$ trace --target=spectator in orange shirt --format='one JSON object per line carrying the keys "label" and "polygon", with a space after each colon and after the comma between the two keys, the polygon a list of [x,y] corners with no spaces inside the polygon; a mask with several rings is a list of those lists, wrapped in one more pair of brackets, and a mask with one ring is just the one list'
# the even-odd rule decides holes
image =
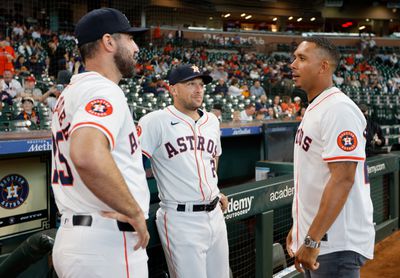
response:
{"label": "spectator in orange shirt", "polygon": [[243,84],[240,88],[242,91],[242,95],[246,98],[248,98],[250,96],[250,92],[247,84]]}
{"label": "spectator in orange shirt", "polygon": [[159,40],[161,37],[161,32],[160,27],[158,24],[154,30],[153,34],[153,38],[156,40]]}
{"label": "spectator in orange shirt", "polygon": [[294,98],[294,102],[295,112],[299,112],[302,107],[301,100],[302,99],[298,96],[297,96],[295,97]]}
{"label": "spectator in orange shirt", "polygon": [[282,111],[290,114],[294,114],[295,112],[295,105],[293,104],[291,99],[290,96],[283,96],[282,99],[282,103],[281,105]]}
{"label": "spectator in orange shirt", "polygon": [[164,49],[164,54],[166,55],[170,54],[170,53],[173,49],[172,45],[171,43],[167,43],[167,44]]}
{"label": "spectator in orange shirt", "polygon": [[7,44],[7,42],[3,40],[4,41],[0,41],[0,74],[2,77],[5,70],[9,70],[14,73],[14,69],[13,62],[16,56],[15,57],[15,52],[13,48]]}

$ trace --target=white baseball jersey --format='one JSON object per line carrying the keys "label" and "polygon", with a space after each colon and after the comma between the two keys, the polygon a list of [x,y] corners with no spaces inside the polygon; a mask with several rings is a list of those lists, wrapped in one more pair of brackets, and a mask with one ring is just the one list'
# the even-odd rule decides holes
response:
{"label": "white baseball jersey", "polygon": [[159,190],[159,197],[163,201],[187,202],[212,200],[219,194],[219,190],[217,186],[218,179],[216,171],[215,157],[221,155],[220,131],[219,122],[214,114],[206,112],[196,122],[190,117],[180,112],[174,106],[170,106],[162,110],[156,111],[142,117],[139,122],[138,131],[143,153],[150,158],[153,170]]}
{"label": "white baseball jersey", "polygon": [[183,211],[177,211],[177,203],[185,203],[186,208],[192,204],[209,203],[220,193],[217,186],[218,178],[216,172],[215,157],[221,155],[220,131],[218,118],[213,114],[205,112],[197,121],[179,111],[173,105],[161,110],[153,112],[141,118],[139,122],[138,131],[143,153],[151,159],[152,168],[158,185],[161,202],[157,213],[156,224],[167,262],[170,276],[174,278],[189,277],[197,278],[210,277],[229,278],[229,251],[226,226],[222,211],[219,205],[212,211],[201,211],[195,212],[190,209]]}
{"label": "white baseball jersey", "polygon": [[13,78],[9,84],[8,84],[3,80],[0,81],[0,87],[2,91],[6,91],[12,98],[15,98],[17,94],[22,92],[23,90],[23,89],[20,82],[14,79]]}
{"label": "white baseball jersey", "polygon": [[112,155],[128,186],[130,191],[140,206],[147,219],[149,204],[149,192],[142,162],[142,154],[135,127],[123,92],[116,84],[95,72],[86,72],[72,77],[71,82],[63,92],[56,105],[52,122],[53,150],[52,171],[52,183],[57,205],[61,213],[67,212],[71,213],[92,213],[113,210],[95,196],[83,183],[70,158],[70,136],[77,129],[83,127],[92,127],[101,131],[108,139]]}
{"label": "white baseball jersey", "polygon": [[292,237],[293,241],[292,249],[296,251],[303,243],[310,226],[318,211],[322,195],[330,176],[328,164],[332,162],[349,161],[357,162],[357,166],[354,183],[344,206],[337,218],[321,241],[320,255],[341,251],[354,251],[370,259],[373,257],[374,240],[373,209],[370,194],[370,187],[365,162],[365,148],[366,140],[364,136],[366,125],[365,117],[354,103],[335,86],[326,90],[314,99],[307,109],[304,117],[297,131],[294,152],[294,170],[295,192],[292,211],[293,219]]}

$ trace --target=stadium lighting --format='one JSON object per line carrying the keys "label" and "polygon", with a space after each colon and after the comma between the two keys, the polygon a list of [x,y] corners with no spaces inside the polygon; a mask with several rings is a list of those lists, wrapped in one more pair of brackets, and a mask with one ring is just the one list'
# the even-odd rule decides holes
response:
{"label": "stadium lighting", "polygon": [[225,14],[224,17],[227,18],[232,14],[229,13],[227,14]]}
{"label": "stadium lighting", "polygon": [[363,25],[364,26],[359,27],[359,30],[363,30],[367,27]]}
{"label": "stadium lighting", "polygon": [[311,22],[312,20],[312,22],[316,20],[315,16],[314,18],[313,16],[310,20]]}
{"label": "stadium lighting", "polygon": [[245,17],[246,15],[246,13],[243,13],[242,12],[241,17]]}
{"label": "stadium lighting", "polygon": [[390,22],[393,22],[393,19],[390,19]]}
{"label": "stadium lighting", "polygon": [[302,21],[302,18],[301,17],[297,19],[297,23],[298,22]]}
{"label": "stadium lighting", "polygon": [[252,15],[248,15],[244,18],[247,19],[253,18],[252,17]]}
{"label": "stadium lighting", "polygon": [[365,21],[368,22],[371,20],[368,18],[367,17]]}
{"label": "stadium lighting", "polygon": [[273,21],[277,21],[277,17],[275,17],[274,16]]}
{"label": "stadium lighting", "polygon": [[291,16],[287,19],[290,20],[294,19],[293,18],[293,16]]}
{"label": "stadium lighting", "polygon": [[209,17],[209,20],[213,20],[213,17]]}

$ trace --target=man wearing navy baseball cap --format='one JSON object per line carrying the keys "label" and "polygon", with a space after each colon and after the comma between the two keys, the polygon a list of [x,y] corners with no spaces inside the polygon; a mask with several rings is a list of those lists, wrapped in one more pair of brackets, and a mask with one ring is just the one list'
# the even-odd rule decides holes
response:
{"label": "man wearing navy baseball cap", "polygon": [[78,39],[79,49],[87,71],[73,76],[69,84],[60,95],[53,117],[52,128],[54,152],[52,159],[52,184],[57,206],[62,216],[53,249],[53,264],[59,277],[129,277],[148,278],[148,273],[146,248],[149,238],[146,222],[148,215],[150,196],[142,161],[142,153],[135,125],[124,94],[118,84],[121,78],[132,76],[136,62],[135,57],[139,50],[131,34],[144,30],[131,27],[127,18],[118,10],[107,8],[90,11],[77,22],[75,33]]}
{"label": "man wearing navy baseball cap", "polygon": [[222,152],[220,138],[220,123],[215,115],[202,109],[204,86],[212,81],[211,77],[205,74],[195,65],[186,64],[178,66],[172,70],[169,76],[170,92],[173,98],[173,104],[162,110],[151,112],[140,119],[138,130],[143,154],[150,159],[159,190],[160,206],[156,215],[156,223],[160,239],[162,243],[171,278],[190,277],[208,277],[229,278],[229,258],[227,234],[223,213],[227,208],[228,200],[219,190],[217,173],[218,159]]}
{"label": "man wearing navy baseball cap", "polygon": [[[100,9],[92,10],[80,19],[76,25],[75,30],[75,34],[78,41],[78,46],[84,63],[87,58],[92,58],[95,51],[98,50],[98,43],[101,39],[106,45],[113,46],[112,41],[107,38],[111,38],[118,43],[119,39],[124,36],[128,36],[135,45],[129,50],[124,49],[122,45],[118,45],[118,50],[115,55],[114,60],[122,76],[126,78],[132,77],[135,63],[136,63],[135,56],[138,53],[138,48],[136,44],[133,40],[133,35],[147,31],[146,28],[131,27],[130,22],[124,14],[118,10],[111,8],[102,8]],[[104,65],[109,66],[103,61],[97,61]],[[137,50],[133,53],[129,53],[132,49]],[[108,39],[107,42],[103,39]]]}
{"label": "man wearing navy baseball cap", "polygon": [[148,29],[144,28],[131,27],[129,21],[125,15],[119,11],[115,9],[111,8],[104,8],[100,9],[97,9],[90,12],[80,19],[76,26],[75,31],[76,36],[78,40],[78,47],[86,43],[95,41],[101,38],[105,34],[125,33],[130,34],[146,31]]}
{"label": "man wearing navy baseball cap", "polygon": [[184,82],[189,80],[197,78],[201,78],[202,79],[204,84],[208,84],[212,81],[212,77],[201,72],[199,68],[195,65],[185,64],[178,66],[171,71],[169,75],[169,81],[170,85],[174,85],[178,83]]}

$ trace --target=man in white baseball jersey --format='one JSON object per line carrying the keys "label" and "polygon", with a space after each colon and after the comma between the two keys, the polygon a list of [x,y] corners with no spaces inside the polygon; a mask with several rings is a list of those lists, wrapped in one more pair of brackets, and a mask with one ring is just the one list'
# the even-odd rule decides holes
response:
{"label": "man in white baseball jersey", "polygon": [[373,210],[370,195],[370,187],[365,162],[365,133],[366,122],[359,108],[343,93],[332,84],[332,76],[339,61],[339,54],[335,46],[325,38],[309,38],[302,42],[294,53],[294,60],[291,66],[295,85],[306,91],[310,103],[296,133],[294,155],[294,171],[295,191],[292,214],[293,218],[293,226],[287,237],[287,250],[290,255],[295,257],[295,265],[298,271],[304,272],[305,277],[359,277],[359,270],[366,260],[373,258],[374,237]]}
{"label": "man in white baseball jersey", "polygon": [[181,65],[172,70],[169,77],[170,91],[174,100],[174,105],[168,107],[163,110],[152,112],[139,120],[138,132],[144,155],[150,158],[153,172],[159,188],[160,208],[157,212],[156,223],[167,261],[170,275],[175,278],[213,278],[222,278],[229,277],[229,269],[227,232],[223,212],[227,207],[227,198],[219,192],[217,185],[218,179],[216,171],[218,158],[221,154],[220,131],[219,121],[215,115],[199,109],[202,104],[204,93],[203,85],[212,81],[211,77],[202,73],[196,65]]}
{"label": "man in white baseball jersey", "polygon": [[62,215],[60,228],[57,233],[53,253],[54,267],[59,277],[148,277],[146,248],[149,238],[145,219],[148,215],[149,193],[142,162],[142,155],[135,127],[123,92],[117,85],[121,78],[131,76],[135,65],[135,54],[139,51],[131,35],[140,30],[131,27],[125,15],[114,9],[104,8],[89,12],[77,23],[75,32],[78,39],[78,44],[87,72],[73,76],[71,82],[62,93],[56,105],[52,123],[53,149],[52,172],[52,183],[57,205]]}
{"label": "man in white baseball jersey", "polygon": [[5,70],[3,74],[3,80],[0,81],[0,90],[3,91],[7,92],[8,95],[13,99],[20,96],[20,95],[23,91],[23,89],[20,82],[13,78],[14,76],[13,72],[10,70]]}

